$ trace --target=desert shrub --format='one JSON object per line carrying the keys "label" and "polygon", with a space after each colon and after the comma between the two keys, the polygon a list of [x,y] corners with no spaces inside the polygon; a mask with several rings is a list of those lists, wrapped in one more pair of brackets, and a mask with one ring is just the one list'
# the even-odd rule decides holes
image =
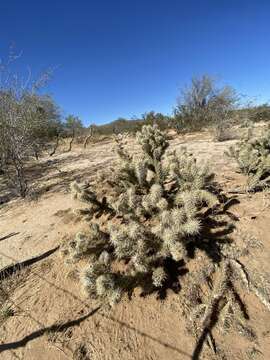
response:
{"label": "desert shrub", "polygon": [[254,106],[249,109],[248,115],[251,122],[269,121],[270,119],[270,105],[266,103],[258,106]]}
{"label": "desert shrub", "polygon": [[38,91],[46,82],[48,77],[48,73],[44,73],[38,80],[30,81],[26,85],[24,80],[15,73],[12,73],[9,67],[12,59],[7,64],[1,63],[0,72],[0,150],[1,168],[2,172],[8,179],[12,186],[20,195],[24,197],[28,190],[28,185],[25,173],[25,163],[32,157],[38,158],[39,154],[46,145],[48,141],[54,137],[58,132],[61,125],[58,108],[49,96],[39,94]]}
{"label": "desert shrub", "polygon": [[82,136],[84,128],[82,122],[78,117],[73,115],[68,115],[70,116],[67,116],[64,123],[63,124],[63,132],[62,136],[70,138],[69,143],[69,145],[67,151],[71,151],[73,142],[82,143],[83,141],[83,136]]}
{"label": "desert shrub", "polygon": [[235,133],[235,128],[233,131],[232,126],[232,122],[231,124],[228,120],[227,123],[220,122],[215,124],[212,129],[214,142],[215,141],[221,142],[226,141],[236,139],[237,135]]}
{"label": "desert shrub", "polygon": [[236,160],[238,164],[240,171],[244,173],[248,177],[247,182],[247,191],[253,191],[262,190],[269,187],[270,183],[270,128],[264,134],[257,137],[252,137],[252,129],[250,128],[247,133],[237,145],[229,148],[228,155]]}
{"label": "desert shrub", "polygon": [[143,114],[142,117],[143,122],[142,126],[145,125],[149,125],[153,126],[156,125],[160,128],[158,129],[164,130],[168,129],[172,124],[171,123],[171,117],[164,115],[161,113],[156,113],[155,111],[151,111]]}
{"label": "desert shrub", "polygon": [[178,100],[176,108],[174,109],[175,127],[178,132],[193,131],[197,131],[208,126],[212,126],[216,124],[222,123],[226,124],[232,115],[232,111],[236,108],[239,101],[239,98],[234,89],[228,86],[218,88],[215,80],[207,75],[205,75],[200,78],[193,78],[190,86],[182,91],[182,95]]}
{"label": "desert shrub", "polygon": [[95,126],[95,133],[98,135],[110,135],[114,134],[115,135],[125,133],[130,133],[135,135],[137,131],[140,131],[144,125],[158,125],[161,130],[167,129],[173,126],[172,118],[170,116],[155,112],[156,111],[150,111],[146,112],[139,117],[134,117],[130,119],[120,118],[107,124]]}
{"label": "desert shrub", "polygon": [[51,99],[45,96],[40,96],[24,92],[23,96],[18,98],[11,92],[3,90],[0,94],[0,137],[1,141],[0,150],[1,164],[3,172],[7,176],[12,187],[23,197],[26,195],[28,188],[27,179],[25,173],[25,165],[28,160],[33,157],[38,158],[41,151],[45,149],[48,143],[54,136],[57,132],[60,125],[57,111]]}
{"label": "desert shrub", "polygon": [[118,118],[118,119],[107,124],[101,125],[97,125],[95,128],[95,134],[100,135],[105,135],[109,136],[115,134],[119,134],[125,132],[136,133],[136,131],[140,130],[143,124],[143,120],[141,119],[132,119]]}

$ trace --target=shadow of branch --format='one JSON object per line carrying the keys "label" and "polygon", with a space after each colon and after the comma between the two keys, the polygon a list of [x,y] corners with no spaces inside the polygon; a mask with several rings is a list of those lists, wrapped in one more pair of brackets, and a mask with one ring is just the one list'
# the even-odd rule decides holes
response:
{"label": "shadow of branch", "polygon": [[0,238],[0,241],[2,241],[14,236],[19,234],[19,232],[13,232],[9,234]]}
{"label": "shadow of branch", "polygon": [[141,336],[145,337],[153,341],[162,345],[166,348],[168,348],[182,355],[184,355],[189,358],[191,358],[190,354],[187,353],[180,349],[156,338],[124,322],[111,316],[109,316],[102,314],[98,314],[101,316],[107,319],[117,323],[126,328],[133,331],[137,334]]}
{"label": "shadow of branch", "polygon": [[[50,327],[39,330],[27,336],[21,340],[13,343],[6,344],[0,345],[0,352],[6,350],[15,349],[22,346],[26,345],[30,341],[38,337],[43,335],[47,331],[52,331],[56,328],[58,331],[62,331],[66,328],[71,326],[78,325],[82,321],[86,319],[91,315],[101,308],[101,306],[99,306],[90,313],[76,320],[71,321],[65,324],[59,329],[59,324],[53,326],[54,328]],[[191,358],[191,355],[176,347],[167,343],[148,334],[122,321],[111,316],[110,316],[101,313],[97,314],[102,317],[117,323],[126,328],[135,332],[139,335],[147,338],[161,345],[189,358]],[[40,274],[32,270],[33,274],[54,288],[71,297],[87,308],[89,308],[89,304],[85,301],[84,301],[72,292],[57,285],[50,281]],[[16,260],[11,257],[2,253],[1,254],[13,260]],[[17,347],[11,347],[12,344]],[[64,329],[63,326],[67,326]]]}
{"label": "shadow of branch", "polygon": [[[39,255],[26,260],[21,262],[17,262],[0,270],[0,279],[2,280],[7,278],[26,267],[30,266],[46,258],[55,252],[59,249],[59,246],[56,246],[56,247],[45,252]],[[7,256],[1,252],[0,253],[0,254],[10,259],[15,260],[10,257]]]}
{"label": "shadow of branch", "polygon": [[27,343],[44,335],[44,333],[49,332],[47,331],[57,332],[61,332],[71,327],[76,326],[77,326],[82,322],[95,314],[100,308],[100,306],[99,306],[87,314],[81,317],[67,322],[63,324],[55,324],[51,326],[40,329],[31,333],[20,340],[13,342],[2,344],[0,344],[0,353],[1,353],[8,350],[15,349],[25,346]]}

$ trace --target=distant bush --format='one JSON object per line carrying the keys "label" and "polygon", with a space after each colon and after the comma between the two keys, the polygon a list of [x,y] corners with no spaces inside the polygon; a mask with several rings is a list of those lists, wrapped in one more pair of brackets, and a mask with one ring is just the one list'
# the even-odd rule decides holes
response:
{"label": "distant bush", "polygon": [[182,96],[179,98],[178,103],[174,111],[175,127],[178,132],[202,130],[200,129],[211,126],[218,123],[225,123],[230,117],[233,111],[238,104],[239,98],[234,90],[228,86],[218,88],[215,81],[207,75],[205,75],[200,78],[193,78],[190,86],[182,91]]}
{"label": "distant bush", "polygon": [[107,124],[101,125],[96,125],[94,129],[94,133],[98,135],[105,135],[109,136],[113,134],[118,134],[126,132],[136,133],[141,127],[143,122],[143,120],[139,119],[132,119],[130,120],[122,118],[120,118],[116,120]]}
{"label": "distant bush", "polygon": [[157,125],[161,130],[165,130],[171,127],[172,127],[171,117],[164,115],[161,113],[157,113],[153,111],[151,111],[142,115],[143,124],[141,125],[150,125],[152,126]]}
{"label": "distant bush", "polygon": [[251,122],[270,121],[270,105],[266,103],[258,106],[255,106],[249,109],[248,115]]}
{"label": "distant bush", "polygon": [[94,133],[100,135],[109,135],[116,134],[129,133],[136,134],[136,132],[141,130],[144,125],[158,125],[160,129],[165,130],[172,126],[172,120],[170,116],[164,115],[160,113],[156,113],[155,111],[150,111],[142,114],[141,118],[137,118],[129,119],[120,118],[110,123],[102,125],[95,125]]}
{"label": "distant bush", "polygon": [[62,126],[62,137],[66,137],[70,139],[67,151],[71,151],[73,142],[82,143],[83,141],[82,134],[85,132],[84,129],[82,122],[78,117],[73,115],[68,115],[65,119]]}
{"label": "distant bush", "polygon": [[214,125],[212,129],[214,142],[215,141],[221,142],[225,141],[232,140],[237,138],[237,135],[235,133],[235,129],[232,129],[232,123],[228,121],[226,122],[221,122]]}

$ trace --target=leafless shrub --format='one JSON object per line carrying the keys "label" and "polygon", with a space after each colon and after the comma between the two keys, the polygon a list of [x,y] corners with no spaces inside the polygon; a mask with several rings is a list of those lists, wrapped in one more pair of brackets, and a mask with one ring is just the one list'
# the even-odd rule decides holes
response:
{"label": "leafless shrub", "polygon": [[221,123],[216,123],[213,127],[213,137],[214,141],[222,142],[224,141],[233,140],[237,138],[237,134],[235,134],[235,130],[232,130],[231,126],[233,125],[228,122],[226,123],[219,122]]}
{"label": "leafless shrub", "polygon": [[76,137],[82,134],[83,128],[82,122],[77,116],[71,115],[70,115],[65,119],[64,128],[64,136],[70,138],[68,147],[67,152],[70,152],[72,148],[72,146],[75,140],[75,136]]}
{"label": "leafless shrub", "polygon": [[255,122],[265,121],[269,121],[270,119],[270,105],[267,103],[260,105],[251,107],[249,110],[249,117],[250,121]]}
{"label": "leafless shrub", "polygon": [[239,98],[234,89],[228,86],[226,86],[219,88],[216,85],[216,81],[208,75],[204,75],[200,78],[193,78],[190,86],[182,91],[182,96],[178,99],[178,103],[174,111],[175,117],[175,125],[178,132],[199,130],[207,126],[219,123],[226,123],[233,109],[235,109],[239,101]]}
{"label": "leafless shrub", "polygon": [[89,132],[85,139],[83,143],[84,148],[86,148],[88,143],[89,142],[91,138],[93,138],[95,131],[95,125],[91,125],[89,128]]}
{"label": "leafless shrub", "polygon": [[40,153],[46,144],[49,138],[53,137],[60,125],[59,111],[50,97],[39,94],[39,89],[46,84],[50,76],[50,71],[43,73],[38,80],[32,81],[30,70],[27,79],[11,71],[13,61],[18,58],[11,53],[6,63],[0,61],[0,149],[1,169],[3,174],[8,178],[11,185],[22,197],[26,196],[29,187],[25,171],[25,163],[32,157],[38,159]]}

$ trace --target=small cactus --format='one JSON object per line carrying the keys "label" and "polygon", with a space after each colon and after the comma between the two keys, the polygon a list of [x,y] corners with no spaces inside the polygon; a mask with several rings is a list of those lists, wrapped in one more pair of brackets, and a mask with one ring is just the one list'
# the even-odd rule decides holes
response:
{"label": "small cactus", "polygon": [[238,164],[239,168],[241,172],[248,176],[247,181],[247,191],[257,191],[269,188],[270,184],[270,128],[263,135],[257,138],[252,138],[250,132],[235,146],[230,148],[226,154],[236,160]]}
{"label": "small cactus", "polygon": [[[79,211],[90,223],[90,231],[85,234],[78,234],[74,241],[70,242],[67,253],[75,261],[89,257],[92,262],[87,267],[82,276],[84,287],[89,293],[104,298],[104,293],[113,295],[114,299],[118,299],[124,291],[126,284],[130,285],[132,281],[136,282],[140,273],[152,279],[152,284],[156,287],[162,287],[168,275],[164,267],[165,260],[170,258],[176,261],[189,258],[187,248],[191,243],[195,246],[204,227],[204,211],[217,205],[219,201],[212,191],[212,182],[213,176],[207,167],[198,166],[193,156],[183,148],[179,153],[166,151],[169,145],[165,135],[155,126],[144,126],[141,132],[137,133],[137,140],[141,147],[141,153],[132,156],[126,152],[124,144],[118,135],[117,140],[117,152],[119,156],[119,162],[116,168],[112,170],[107,182],[110,188],[110,196],[100,200],[96,192],[91,188],[90,184],[84,184],[72,183],[71,188],[73,196],[87,204],[86,208]],[[125,271],[120,275],[113,270],[113,263],[123,261],[127,264]],[[101,226],[92,221],[102,215],[108,216],[106,223]],[[105,264],[103,258],[108,258]]]}

